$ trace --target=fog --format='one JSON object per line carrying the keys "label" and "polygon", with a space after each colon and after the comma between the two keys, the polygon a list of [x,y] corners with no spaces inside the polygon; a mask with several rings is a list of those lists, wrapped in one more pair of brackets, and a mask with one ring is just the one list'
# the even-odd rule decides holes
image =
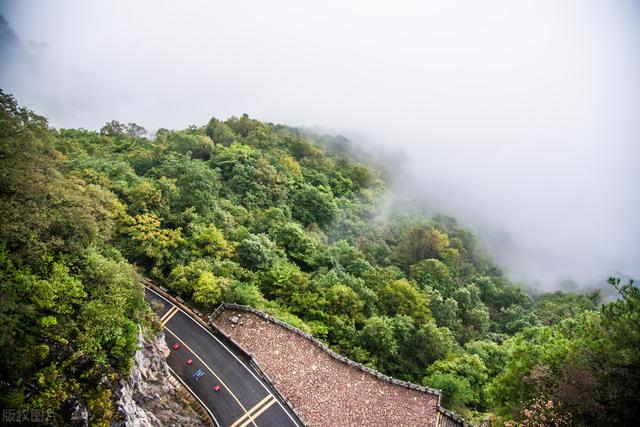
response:
{"label": "fog", "polygon": [[407,200],[426,202],[431,210],[454,215],[478,234],[512,278],[550,289],[568,277],[585,285],[601,282],[609,274],[640,276],[640,167],[640,9],[634,1],[470,1],[362,2],[239,1],[235,2],[189,1],[36,2],[2,1],[0,11],[8,23],[0,27],[0,87],[16,96],[20,103],[50,118],[53,126],[97,129],[110,119],[139,123],[149,129],[204,124],[212,116],[223,118],[244,113],[262,120],[338,131],[377,152],[407,161],[397,163],[395,184]]}

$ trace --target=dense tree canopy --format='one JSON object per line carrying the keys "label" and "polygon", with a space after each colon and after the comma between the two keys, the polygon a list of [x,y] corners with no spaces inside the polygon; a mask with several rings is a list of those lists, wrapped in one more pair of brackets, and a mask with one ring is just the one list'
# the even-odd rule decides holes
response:
{"label": "dense tree canopy", "polygon": [[110,121],[98,132],[79,129],[50,129],[45,118],[18,107],[14,99],[2,93],[0,136],[1,184],[0,249],[0,397],[5,407],[54,408],[61,424],[73,402],[81,400],[91,409],[92,421],[108,423],[113,416],[110,382],[129,368],[138,332],[136,325],[149,319],[137,275],[146,274],[205,311],[224,301],[252,305],[312,334],[348,357],[396,377],[445,391],[445,403],[475,422],[491,416],[498,425],[513,422],[534,426],[541,418],[568,425],[627,425],[637,417],[638,397],[640,299],[637,286],[612,280],[621,297],[603,306],[601,293],[580,294],[560,292],[531,296],[508,280],[486,255],[472,233],[450,217],[409,214],[393,204],[390,209],[377,202],[389,194],[380,172],[355,158],[352,145],[343,137],[318,136],[283,126],[258,122],[245,115],[176,131],[159,129],[151,139],[141,126]]}
{"label": "dense tree canopy", "polygon": [[125,216],[125,207],[109,189],[82,178],[89,173],[72,174],[64,170],[64,157],[55,147],[57,134],[49,129],[45,119],[17,106],[13,98],[0,92],[1,115],[0,130],[0,189],[0,293],[0,402],[3,408],[32,408],[55,411],[57,423],[64,424],[65,415],[73,401],[81,400],[93,408],[90,418],[94,424],[107,424],[113,415],[111,399],[114,375],[128,372],[137,344],[138,329],[136,323],[143,321],[146,311],[136,271],[110,243],[115,238],[118,224]]}

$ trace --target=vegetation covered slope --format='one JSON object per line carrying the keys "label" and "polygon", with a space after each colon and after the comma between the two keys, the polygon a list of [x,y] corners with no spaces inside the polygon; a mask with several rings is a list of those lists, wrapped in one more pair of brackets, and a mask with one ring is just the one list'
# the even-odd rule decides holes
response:
{"label": "vegetation covered slope", "polygon": [[[28,420],[41,420],[51,414],[49,421],[63,424],[79,402],[88,407],[93,422],[108,420],[113,416],[112,394],[114,381],[118,374],[128,371],[137,343],[138,330],[136,324],[144,321],[146,310],[141,287],[134,269],[113,245],[119,221],[127,214],[124,206],[108,188],[87,181],[76,175],[64,173],[64,157],[55,147],[57,134],[48,128],[46,120],[25,109],[19,109],[11,97],[0,92],[0,384],[0,406],[6,410],[4,421],[16,421],[14,414],[26,414]],[[18,412],[35,408],[41,412]]]}
{"label": "vegetation covered slope", "polygon": [[[96,373],[126,371],[135,340],[135,323],[144,319],[145,311],[131,264],[206,311],[223,301],[252,305],[310,332],[343,354],[392,376],[444,390],[446,405],[473,419],[492,416],[528,424],[602,425],[628,422],[637,416],[640,298],[637,287],[611,282],[621,290],[622,299],[602,307],[600,293],[584,295],[557,292],[533,298],[507,279],[482,251],[473,234],[448,217],[429,218],[382,207],[388,190],[379,172],[353,159],[345,138],[306,136],[294,129],[261,122],[242,116],[176,131],[161,129],[151,138],[136,124],[107,123],[99,132],[76,129],[49,130],[44,119],[17,107],[13,99],[3,94],[2,136],[2,290],[2,388],[4,406],[67,405],[71,395],[94,400]],[[95,418],[108,410],[97,408]],[[38,399],[43,393],[56,399]]]}

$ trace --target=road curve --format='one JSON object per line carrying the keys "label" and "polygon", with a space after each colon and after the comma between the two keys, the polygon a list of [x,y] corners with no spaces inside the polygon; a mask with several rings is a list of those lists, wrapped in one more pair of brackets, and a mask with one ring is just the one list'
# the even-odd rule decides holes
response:
{"label": "road curve", "polygon": [[[304,427],[298,417],[272,392],[271,385],[265,382],[250,366],[244,355],[236,353],[234,349],[224,343],[189,315],[159,293],[147,287],[145,287],[145,299],[155,308],[163,326],[167,343],[171,351],[167,359],[169,367],[203,404],[219,427]],[[197,380],[192,376],[200,368],[205,374]],[[171,348],[176,342],[180,345],[178,349]],[[213,390],[216,385],[221,386],[219,391]],[[188,366],[187,359],[192,359],[193,363]]]}

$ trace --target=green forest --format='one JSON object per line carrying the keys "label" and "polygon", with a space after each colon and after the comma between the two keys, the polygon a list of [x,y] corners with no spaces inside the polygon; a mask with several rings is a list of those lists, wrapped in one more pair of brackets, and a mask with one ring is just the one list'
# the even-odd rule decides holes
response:
{"label": "green forest", "polygon": [[619,297],[604,304],[602,292],[529,294],[509,280],[470,231],[448,216],[429,217],[387,205],[390,188],[386,172],[358,159],[346,138],[310,134],[291,127],[257,121],[244,115],[177,130],[159,129],[151,137],[142,126],[111,121],[99,130],[50,128],[47,119],[19,106],[11,95],[0,92],[0,406],[7,408],[33,408],[53,411],[57,424],[66,424],[77,401],[86,404],[93,425],[108,425],[115,415],[113,396],[118,378],[129,373],[137,344],[139,324],[153,326],[155,316],[144,301],[140,277],[147,276],[204,311],[211,311],[222,301],[251,305],[314,335],[339,353],[393,377],[444,391],[443,406],[476,423],[489,418],[497,426],[579,426],[632,425],[640,416],[640,292],[636,285],[610,277],[608,286],[616,289]]}

